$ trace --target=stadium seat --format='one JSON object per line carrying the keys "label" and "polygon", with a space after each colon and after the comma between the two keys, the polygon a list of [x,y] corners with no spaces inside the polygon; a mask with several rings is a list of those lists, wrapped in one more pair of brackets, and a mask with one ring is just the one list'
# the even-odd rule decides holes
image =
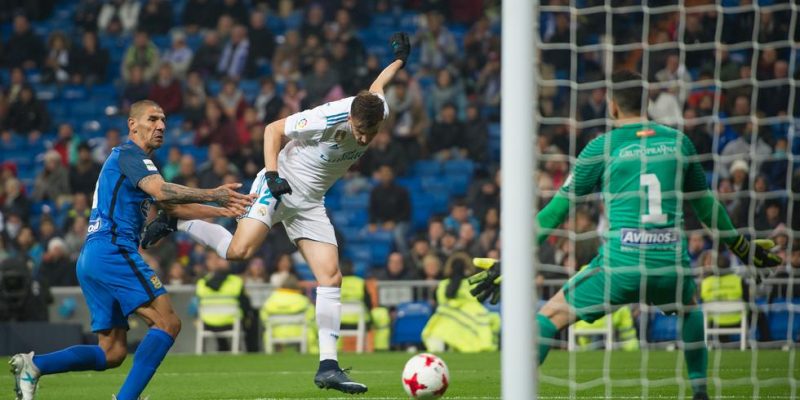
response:
{"label": "stadium seat", "polygon": [[232,315],[236,316],[231,330],[221,331],[218,332],[206,330],[201,318],[199,317],[195,321],[197,332],[195,347],[195,353],[199,355],[204,353],[205,339],[227,338],[231,340],[231,352],[234,354],[239,354],[243,343],[242,337],[243,333],[241,321],[241,312],[237,304],[206,304],[198,307],[199,316],[205,314],[226,315]]}
{"label": "stadium seat", "polygon": [[368,209],[369,206],[370,194],[366,192],[342,196],[340,204],[342,209],[349,210],[353,210]]}
{"label": "stadium seat", "polygon": [[771,301],[769,305],[768,322],[771,340],[776,340],[780,341],[787,340],[800,341],[800,299],[796,298],[790,303],[784,298],[776,298]]}
{"label": "stadium seat", "polygon": [[359,354],[363,353],[366,345],[366,327],[367,311],[365,308],[365,304],[363,302],[341,302],[341,315],[359,315],[358,323],[353,328],[342,326],[340,330],[340,337],[356,337],[356,352]]}
{"label": "stadium seat", "polygon": [[[298,344],[300,348],[300,354],[306,354],[308,349],[307,337],[308,324],[304,312],[291,315],[271,315],[267,318],[265,326],[266,331],[264,337],[265,351],[268,355],[274,353],[274,344]],[[274,338],[272,333],[273,329],[281,325],[302,326],[299,336],[290,337]]]}
{"label": "stadium seat", "polygon": [[369,264],[371,261],[371,251],[369,245],[362,242],[353,243],[347,244],[345,248],[345,252],[348,258],[353,261],[354,264],[361,263],[365,263]]}
{"label": "stadium seat", "polygon": [[[740,343],[740,351],[746,351],[748,326],[747,317],[747,304],[741,301],[718,301],[714,302],[702,303],[706,345],[708,342],[708,336],[716,337],[718,335],[729,335],[738,334]],[[741,313],[740,325],[736,327],[720,327],[712,326],[709,322],[709,317],[713,315],[726,314],[732,313]]]}
{"label": "stadium seat", "polygon": [[352,210],[342,209],[331,213],[331,217],[332,221],[335,226],[340,226],[363,227],[367,222],[367,212],[363,209]]}
{"label": "stadium seat", "polygon": [[316,279],[309,265],[304,263],[298,263],[294,265],[295,272],[297,273],[299,280],[311,281],[315,281]]}
{"label": "stadium seat", "polygon": [[414,163],[412,167],[412,175],[423,177],[428,176],[435,176],[441,174],[441,165],[438,161],[432,160],[419,160]]}
{"label": "stadium seat", "polygon": [[393,324],[391,340],[392,346],[403,345],[422,345],[421,333],[432,314],[432,306],[426,302],[405,302],[397,305],[397,317]]}
{"label": "stadium seat", "polygon": [[464,159],[466,160],[451,160],[444,163],[443,167],[445,174],[450,175],[466,175],[470,177],[474,174],[475,164],[473,161]]}
{"label": "stadium seat", "polygon": [[674,341],[678,339],[677,324],[677,316],[673,315],[666,315],[659,311],[654,311],[649,317],[649,325],[647,330],[649,342],[659,342]]}

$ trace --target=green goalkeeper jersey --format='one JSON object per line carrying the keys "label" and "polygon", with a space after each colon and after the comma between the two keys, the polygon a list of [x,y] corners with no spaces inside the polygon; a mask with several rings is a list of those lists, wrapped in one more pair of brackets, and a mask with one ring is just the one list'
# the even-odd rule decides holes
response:
{"label": "green goalkeeper jersey", "polygon": [[569,212],[570,201],[591,194],[598,188],[602,194],[605,211],[609,226],[604,234],[605,242],[598,255],[604,265],[616,267],[637,267],[642,265],[651,268],[682,265],[688,267],[689,263],[683,231],[682,200],[692,192],[696,200],[704,191],[708,194],[705,174],[695,158],[696,152],[689,138],[677,130],[654,123],[648,122],[624,125],[592,140],[580,154],[569,177],[551,202],[538,215],[543,240],[552,228],[557,227]]}

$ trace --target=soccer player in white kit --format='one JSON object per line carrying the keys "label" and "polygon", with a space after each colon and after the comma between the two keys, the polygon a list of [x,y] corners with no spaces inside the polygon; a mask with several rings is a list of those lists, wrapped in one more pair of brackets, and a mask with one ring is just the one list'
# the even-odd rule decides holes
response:
{"label": "soccer player in white kit", "polygon": [[[338,365],[337,354],[341,310],[340,295],[341,275],[338,264],[338,249],[333,227],[324,208],[324,194],[365,152],[389,112],[383,89],[406,62],[410,49],[408,36],[404,33],[395,33],[391,39],[391,45],[396,59],[383,70],[367,91],[362,91],[357,95],[306,110],[269,124],[264,130],[264,151],[266,168],[257,175],[250,192],[258,196],[244,217],[239,220],[236,232],[232,236],[224,227],[199,220],[185,220],[171,221],[164,215],[147,226],[142,243],[145,248],[175,229],[187,232],[197,241],[216,250],[219,255],[229,260],[244,260],[252,257],[260,247],[274,223],[283,223],[289,237],[297,246],[313,272],[318,283],[316,303],[316,317],[319,330],[320,365],[314,381],[318,387],[338,390],[347,393],[362,393],[367,391],[366,385],[352,381]],[[288,143],[281,149],[283,138],[289,138]]]}

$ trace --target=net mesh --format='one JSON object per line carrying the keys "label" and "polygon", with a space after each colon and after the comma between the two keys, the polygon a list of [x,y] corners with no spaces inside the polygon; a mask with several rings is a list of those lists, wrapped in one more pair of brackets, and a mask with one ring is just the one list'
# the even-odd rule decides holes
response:
{"label": "net mesh", "polygon": [[[697,194],[682,193],[683,175],[677,174],[670,190],[659,190],[666,183],[646,179],[647,162],[660,161],[650,156],[641,165],[640,211],[660,216],[662,208],[653,209],[654,191],[661,193],[658,201],[678,203],[674,213],[684,217],[685,228],[677,217],[673,228],[684,230],[689,246],[676,252],[675,265],[681,265],[683,250],[689,251],[691,267],[677,272],[689,274],[700,288],[704,279],[732,273],[741,277],[745,307],[749,364],[733,366],[724,362],[726,348],[740,348],[742,337],[732,337],[732,343],[720,343],[731,335],[709,336],[708,385],[713,395],[725,399],[732,388],[752,388],[751,398],[798,398],[796,344],[800,337],[800,277],[795,276],[800,265],[800,220],[793,211],[800,203],[794,192],[800,189],[800,181],[794,173],[800,142],[794,135],[800,102],[796,85],[800,6],[797,1],[700,1],[552,0],[541,5],[538,12],[537,71],[539,89],[537,185],[544,205],[565,181],[579,154],[592,139],[612,128],[614,122],[607,117],[607,104],[612,72],[625,68],[639,71],[643,77],[643,103],[651,119],[684,132],[697,150],[697,155],[679,162],[701,162],[710,188],[726,209],[740,232],[751,238],[773,238],[786,264],[772,271],[758,271],[725,252],[719,232],[705,230],[686,202]],[[641,353],[638,377],[619,378],[612,370],[631,367],[613,364],[613,352],[603,352],[600,372],[587,380],[579,351],[570,351],[568,374],[540,373],[542,383],[569,388],[570,397],[580,396],[583,390],[601,388],[610,399],[618,388],[639,387],[641,398],[660,398],[650,394],[653,388],[676,386],[679,397],[691,396],[683,357],[675,357],[675,366],[652,365],[651,352],[685,348],[681,340],[681,320],[691,310],[679,302],[653,307],[643,301],[630,305]],[[544,300],[555,293],[559,285],[594,258],[608,228],[601,193],[583,196],[568,193],[571,203],[568,221],[553,234],[537,256]],[[611,322],[602,321],[578,330],[614,330],[614,348],[625,348],[615,308],[608,305],[615,273],[642,272],[640,300],[648,297],[644,271],[651,276],[676,270],[646,269],[647,251],[640,251],[638,266],[617,268],[605,282],[605,303],[597,306],[613,315]],[[769,347],[785,350],[786,370],[764,375],[758,351]],[[586,346],[586,340],[569,334],[561,345],[574,350]],[[652,371],[667,368],[674,373],[666,377]],[[604,265],[615,263],[605,254]],[[663,312],[675,312],[678,316],[665,316]]]}

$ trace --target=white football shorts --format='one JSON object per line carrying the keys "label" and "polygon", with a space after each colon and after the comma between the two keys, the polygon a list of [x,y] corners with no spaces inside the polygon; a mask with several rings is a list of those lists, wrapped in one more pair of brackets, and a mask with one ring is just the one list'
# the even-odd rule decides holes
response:
{"label": "white football shorts", "polygon": [[294,242],[303,238],[338,246],[335,236],[334,229],[327,215],[326,210],[322,201],[310,201],[300,193],[296,191],[289,195],[282,195],[280,200],[275,199],[270,192],[264,176],[264,169],[256,177],[251,187],[250,194],[259,194],[256,200],[245,215],[245,217],[255,219],[265,224],[271,229],[274,223],[283,223],[289,237]]}

